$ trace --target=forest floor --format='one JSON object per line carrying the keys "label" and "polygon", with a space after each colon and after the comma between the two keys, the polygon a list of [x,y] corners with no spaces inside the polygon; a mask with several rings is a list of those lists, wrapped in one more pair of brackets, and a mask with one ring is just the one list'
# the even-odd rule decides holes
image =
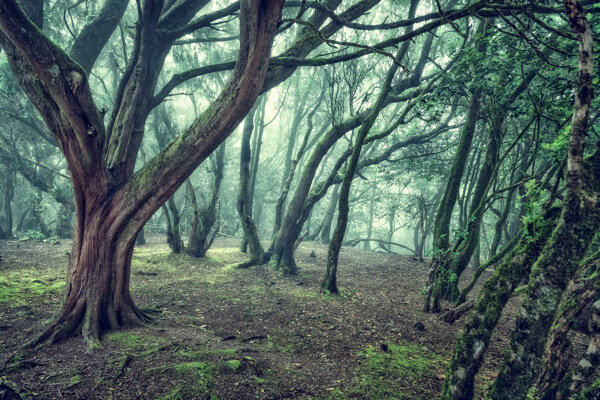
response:
{"label": "forest floor", "polygon": [[[231,264],[244,260],[244,254],[238,251],[238,242],[230,239],[217,240],[205,259],[171,254],[162,237],[151,237],[148,244],[135,248],[132,270],[132,293],[138,305],[153,313],[155,323],[147,327],[108,333],[102,337],[103,348],[90,353],[79,336],[23,355],[19,347],[40,332],[60,304],[70,242],[2,241],[0,248],[0,377],[24,398],[43,399],[377,399],[435,399],[440,392],[448,363],[463,320],[451,325],[422,312],[422,291],[427,275],[427,264],[414,261],[410,256],[386,254],[343,248],[337,275],[342,295],[336,296],[319,292],[319,283],[325,270],[327,247],[316,243],[303,243],[297,251],[298,276],[285,279],[265,266],[241,270],[232,268]],[[508,340],[509,328],[518,303],[513,299],[506,311],[479,377],[479,387],[484,387],[495,375]],[[464,278],[470,278],[470,268]]]}

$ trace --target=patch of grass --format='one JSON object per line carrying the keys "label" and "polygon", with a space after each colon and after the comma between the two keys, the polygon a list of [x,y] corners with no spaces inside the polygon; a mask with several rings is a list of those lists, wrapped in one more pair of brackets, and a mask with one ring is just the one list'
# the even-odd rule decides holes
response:
{"label": "patch of grass", "polygon": [[236,349],[220,349],[200,350],[182,349],[177,352],[176,355],[182,357],[189,359],[199,360],[212,357],[219,356],[231,356],[236,353]]}
{"label": "patch of grass", "polygon": [[242,361],[233,359],[235,360],[229,360],[224,362],[225,367],[228,369],[229,369],[234,372],[238,372],[242,367]]}
{"label": "patch of grass", "polygon": [[145,353],[149,351],[154,352],[160,347],[165,344],[165,340],[163,339],[152,336],[130,331],[118,331],[116,332],[112,332],[105,335],[105,339],[113,343],[117,343],[129,351],[144,351]]}
{"label": "patch of grass", "polygon": [[65,279],[57,274],[44,274],[37,271],[26,271],[20,270],[0,275],[0,304],[6,304],[12,307],[26,306],[34,302],[38,302],[40,297],[55,295],[59,295],[63,290],[65,286]]}
{"label": "patch of grass", "polygon": [[70,388],[75,386],[79,384],[83,381],[82,377],[80,375],[77,375],[70,377],[68,386],[66,387]]}
{"label": "patch of grass", "polygon": [[336,388],[324,399],[331,400],[342,400],[354,398],[385,399],[403,399],[426,398],[426,393],[419,389],[418,379],[423,375],[434,374],[443,368],[443,359],[439,356],[425,350],[420,346],[412,344],[400,345],[389,344],[386,352],[377,347],[369,346],[361,350],[357,354],[361,362],[357,376],[352,383],[349,388]]}
{"label": "patch of grass", "polygon": [[210,363],[197,362],[190,362],[182,363],[170,366],[162,366],[149,369],[147,373],[162,375],[165,371],[169,371],[174,377],[181,380],[183,383],[178,385],[168,394],[158,399],[167,399],[171,400],[178,399],[217,399],[210,395],[209,389],[214,379],[214,368]]}

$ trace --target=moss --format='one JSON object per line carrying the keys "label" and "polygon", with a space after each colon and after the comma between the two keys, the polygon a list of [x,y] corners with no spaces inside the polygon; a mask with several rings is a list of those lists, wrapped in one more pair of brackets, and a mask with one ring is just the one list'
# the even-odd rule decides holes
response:
{"label": "moss", "polygon": [[430,352],[417,345],[411,344],[402,345],[388,344],[385,352],[378,347],[369,346],[357,352],[357,355],[361,361],[357,376],[353,381],[351,386],[347,388],[331,388],[331,392],[324,398],[330,400],[339,400],[351,398],[387,399],[434,398],[434,392],[429,395],[419,388],[417,383],[422,375],[435,374],[443,369],[444,362],[441,357]]}
{"label": "moss", "polygon": [[61,294],[65,286],[65,282],[64,277],[60,277],[53,272],[45,274],[38,271],[25,271],[20,270],[0,275],[0,305],[6,305],[12,307],[16,307],[27,306],[33,303],[38,303],[41,297],[53,296]]}
{"label": "moss", "polygon": [[573,400],[595,400],[599,398],[600,394],[600,378],[599,378],[594,382],[581,393],[577,394],[573,397]]}
{"label": "moss", "polygon": [[70,388],[75,386],[83,382],[83,380],[81,376],[79,375],[75,375],[71,377],[70,377],[68,386],[66,387]]}
{"label": "moss", "polygon": [[178,386],[175,388],[170,392],[166,395],[160,397],[156,400],[181,400],[182,398],[182,393],[181,395],[182,390],[182,386]]}
{"label": "moss", "polygon": [[242,362],[239,360],[227,360],[229,361],[225,361],[224,365],[229,369],[235,372],[238,372],[242,367]]}
{"label": "moss", "polygon": [[142,355],[148,355],[157,351],[159,347],[163,346],[165,344],[165,340],[153,336],[131,331],[119,331],[107,334],[104,338],[108,341],[118,344],[129,351],[142,351]]}
{"label": "moss", "polygon": [[183,357],[188,359],[199,360],[216,356],[229,356],[233,355],[238,351],[235,349],[208,349],[200,350],[182,349],[175,354],[178,356]]}

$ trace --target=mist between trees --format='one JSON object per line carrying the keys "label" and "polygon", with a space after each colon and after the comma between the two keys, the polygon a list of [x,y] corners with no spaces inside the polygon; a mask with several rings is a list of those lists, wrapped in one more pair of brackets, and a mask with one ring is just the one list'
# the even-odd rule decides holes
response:
{"label": "mist between trees", "polygon": [[[72,239],[63,304],[51,323],[37,330],[29,345],[34,348],[81,334],[88,347],[102,352],[102,333],[152,323],[152,315],[136,305],[130,291],[131,265],[135,244],[144,245],[146,235],[162,235],[172,252],[202,259],[218,238],[237,238],[247,259],[234,265],[252,275],[252,267],[266,265],[285,278],[300,273],[294,254],[301,243],[320,242],[327,246],[327,261],[320,286],[323,293],[338,295],[337,277],[345,272],[338,255],[344,246],[366,251],[403,254],[424,265],[423,314],[438,314],[447,321],[466,320],[447,368],[441,399],[471,399],[476,391],[475,380],[505,305],[516,292],[524,293],[506,356],[486,394],[492,399],[542,399],[595,398],[600,392],[598,377],[600,318],[598,285],[600,206],[600,136],[598,132],[598,66],[593,64],[599,36],[600,8],[594,1],[528,1],[324,0],[320,1],[248,0],[229,2],[157,0],[127,1],[5,0],[0,3],[0,127],[1,239]],[[569,351],[568,335],[581,319],[589,319],[587,352],[575,360]],[[470,293],[479,278],[487,279],[480,290]],[[475,270],[470,281],[463,276],[468,267]]]}

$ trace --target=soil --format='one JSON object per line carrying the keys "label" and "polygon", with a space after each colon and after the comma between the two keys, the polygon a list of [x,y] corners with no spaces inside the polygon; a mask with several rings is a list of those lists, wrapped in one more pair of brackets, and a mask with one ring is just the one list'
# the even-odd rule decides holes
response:
{"label": "soil", "polygon": [[[427,264],[417,262],[409,256],[380,253],[344,248],[341,253],[338,276],[341,296],[319,292],[319,284],[325,269],[327,247],[316,243],[303,243],[297,251],[296,259],[301,271],[298,276],[285,278],[264,266],[235,270],[231,265],[245,259],[234,239],[218,239],[204,259],[171,254],[162,237],[149,237],[147,245],[136,247],[132,269],[132,292],[137,303],[156,318],[151,326],[104,334],[101,349],[89,353],[80,336],[23,354],[21,346],[38,334],[60,304],[70,243],[66,240],[49,243],[34,241],[3,241],[0,246],[0,374],[4,387],[24,398],[43,399],[248,399],[433,399],[440,393],[447,363],[465,317],[451,325],[421,311],[423,304],[422,290],[427,276]],[[513,299],[507,308],[478,380],[478,387],[483,388],[497,373],[518,305],[518,299]],[[462,280],[471,279],[469,269]]]}

